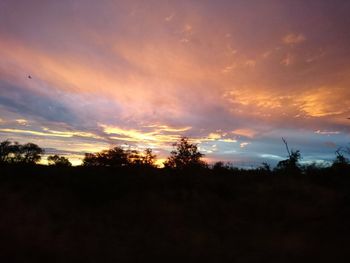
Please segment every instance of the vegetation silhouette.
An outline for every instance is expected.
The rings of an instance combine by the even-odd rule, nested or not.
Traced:
[[[154,262],[212,262],[334,262],[347,262],[349,254],[347,243],[350,233],[350,169],[346,148],[338,151],[332,165],[322,166],[317,164],[301,165],[299,151],[290,151],[288,157],[276,170],[266,163],[255,169],[245,170],[221,161],[209,166],[202,160],[203,156],[197,147],[186,138],[180,138],[168,160],[173,166],[155,168],[156,157],[150,149],[142,152],[117,147],[97,153],[85,155],[84,164],[76,167],[67,165],[66,158],[57,155],[49,156],[50,166],[37,164],[43,152],[29,143],[29,149],[6,140],[0,143],[0,204],[2,210],[0,216],[1,262],[142,262],[150,260]]]
[[[173,143],[174,149],[164,163],[164,170],[167,172],[174,170],[184,173],[198,170],[210,172],[213,174],[222,174],[253,173],[264,174],[307,175],[310,171],[321,170],[325,172],[346,174],[350,167],[350,160],[345,156],[350,154],[350,147],[339,147],[335,153],[335,158],[331,165],[311,163],[302,165],[300,161],[302,158],[299,150],[290,150],[287,142],[283,137],[282,140],[285,145],[288,156],[285,160],[279,161],[273,170],[269,163],[263,162],[259,167],[246,171],[233,166],[231,162],[225,163],[220,161],[210,165],[203,160],[204,155],[198,150],[198,146],[190,141],[188,137],[181,137],[178,142]],[[110,149],[95,153],[85,153],[81,167],[95,167],[126,168],[151,169],[154,173],[154,169],[159,168],[156,164],[157,156],[153,153],[152,149],[146,149],[142,152],[130,149],[125,149],[119,146],[116,146]],[[0,142],[0,165],[36,165],[41,159],[45,151],[37,145],[32,143],[27,143],[22,145],[17,142],[5,141]],[[47,156],[48,165],[58,167],[69,167],[72,165],[67,157],[56,155]]]
[[[288,155],[288,159],[280,161],[277,165],[275,169],[275,171],[280,172],[296,174],[300,174],[301,172],[301,168],[299,162],[301,159],[301,155],[299,150],[289,150],[289,147],[287,142],[283,137],[282,140],[285,145]]]
[[[6,163],[29,164],[33,165],[37,163],[37,162],[41,160],[41,156],[44,152],[44,150],[37,145],[32,143],[29,143],[22,145],[17,142],[12,143],[8,140],[6,140],[0,143],[0,163]]]
[[[179,141],[174,143],[172,146],[176,148],[172,151],[171,151],[170,155],[166,161],[163,163],[166,168],[178,169],[179,170],[189,169],[204,168],[208,165],[202,160],[203,154],[199,152],[196,144],[191,143],[187,137],[181,137]]]
[[[51,165],[63,167],[68,167],[72,166],[71,162],[66,158],[62,156],[56,155],[50,155],[52,156],[48,156],[47,161],[48,161],[48,165]]]
[[[135,166],[142,167],[156,167],[155,162],[157,156],[153,154],[152,149],[147,149],[142,153],[136,150],[125,150],[119,146],[114,147],[114,148],[97,153],[93,154],[94,153],[86,153],[83,162],[83,166],[89,167],[93,166],[102,167],[111,167],[118,168]]]
[[[348,168],[349,164],[350,163],[348,158],[346,158],[344,154],[349,153],[349,149],[345,149],[345,150],[342,148],[340,148],[335,151],[336,157],[334,161],[333,160],[332,168],[336,170],[336,171],[340,171],[345,170]]]

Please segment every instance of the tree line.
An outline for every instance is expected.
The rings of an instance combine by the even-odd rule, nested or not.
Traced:
[[[33,143],[20,144],[17,142],[12,142],[8,140],[0,142],[0,165],[7,164],[19,164],[34,165],[38,163],[42,159],[41,155],[45,153],[44,149]],[[64,166],[72,166],[68,159],[62,156],[56,155],[50,155],[47,159],[49,165]]]
[[[142,152],[137,150],[125,149],[119,146],[116,146],[110,149],[95,153],[86,153],[81,166],[88,167],[111,167],[115,168],[130,167],[157,168],[156,161],[157,157],[149,147]],[[210,169],[221,172],[237,169],[229,163],[225,163],[220,161],[210,166],[208,163],[203,160],[204,155],[199,150],[197,144],[191,143],[190,139],[186,137],[181,137],[178,141],[173,144],[174,149],[163,164],[165,169],[187,170],[192,169]],[[33,143],[29,143],[21,145],[17,142],[12,142],[5,140],[0,143],[0,165],[9,164],[18,164],[35,165],[40,161],[45,151],[37,145]],[[277,172],[300,173],[309,169],[324,168],[318,167],[315,163],[310,165],[302,165],[300,162],[302,157],[299,150],[289,150],[287,141],[282,138],[287,150],[288,155],[287,159],[280,161],[273,170],[268,163],[263,163],[256,170],[265,173]],[[340,148],[335,152],[336,156],[332,163],[331,167],[340,170],[345,170],[350,169],[350,161],[345,155],[350,153],[350,148]],[[67,158],[56,154],[48,156],[47,160],[49,165],[67,167],[72,165]]]

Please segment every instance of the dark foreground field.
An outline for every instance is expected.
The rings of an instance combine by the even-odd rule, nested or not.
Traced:
[[[310,176],[214,175],[209,173],[186,175],[166,175],[163,171],[145,173],[138,171],[114,171],[103,169],[94,170],[81,168],[56,169],[48,167],[16,168],[1,168],[0,181],[0,262],[350,262],[350,175],[316,175]]]

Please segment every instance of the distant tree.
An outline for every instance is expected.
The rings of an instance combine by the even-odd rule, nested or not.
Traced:
[[[9,162],[9,158],[12,150],[11,143],[9,140],[5,140],[0,143],[0,163],[7,163]]]
[[[212,169],[215,171],[232,170],[234,167],[232,163],[230,162],[226,162],[226,163],[222,161],[218,161],[216,162],[212,165]]]
[[[14,142],[9,145],[9,153],[7,157],[7,163],[23,163],[22,148],[23,146],[18,143],[19,142]]]
[[[111,149],[102,151],[98,153],[86,153],[83,162],[83,166],[97,166],[116,167],[139,166],[144,166],[155,167],[156,154],[155,156],[151,149],[146,149],[143,154],[136,150],[125,150],[121,147],[117,146]]]
[[[0,163],[19,163],[34,164],[39,161],[40,161],[41,157],[42,156],[40,155],[44,153],[44,150],[37,145],[32,143],[29,143],[22,145],[17,142],[11,143],[11,142],[7,140],[0,143]]]
[[[173,145],[176,149],[172,151],[170,155],[166,161],[164,162],[164,166],[166,167],[180,169],[205,167],[206,163],[200,159],[205,155],[201,153],[200,153],[196,144],[194,144],[190,143],[188,138],[186,137],[181,137],[179,141],[173,144]]]
[[[300,167],[299,162],[301,158],[300,150],[294,151],[292,149],[288,159],[280,161],[277,165],[277,170],[282,170],[290,172],[298,172],[300,171]]]
[[[118,146],[114,147],[114,148],[97,153],[93,154],[94,153],[86,153],[84,158],[83,161],[83,165],[86,166],[97,166],[116,167],[121,167],[126,166],[130,164],[129,155],[131,153],[129,153],[122,148]]]
[[[301,159],[301,155],[299,150],[293,151],[295,150],[289,150],[288,144],[287,142],[283,137],[282,140],[284,143],[285,144],[288,155],[288,159],[280,161],[277,165],[275,169],[275,170],[279,171],[283,171],[289,173],[300,173],[301,171],[299,162]]]
[[[218,171],[222,170],[227,169],[227,168],[224,162],[220,161],[218,161],[214,163],[212,167],[213,170]]]
[[[145,165],[153,167],[157,166],[155,164],[157,156],[154,154],[153,153],[152,149],[148,148],[146,150],[145,148],[144,154],[142,158],[142,163]]]
[[[66,158],[62,156],[56,155],[50,155],[52,156],[48,156],[47,161],[48,159],[48,164],[51,165],[63,167],[67,167],[72,166],[71,162]]]
[[[142,163],[142,157],[141,153],[137,150],[131,150],[129,149],[125,151],[127,164],[130,165],[141,165]]]
[[[155,163],[156,159],[156,155],[154,153],[153,155],[152,149],[148,148],[144,150],[144,151],[142,154],[135,150],[130,152],[129,157],[130,163],[137,166],[156,167]]]
[[[349,159],[344,156],[344,152],[343,148],[340,148],[335,151],[336,157],[334,161],[333,162],[332,167],[340,170],[341,169],[348,168],[350,165]],[[347,151],[346,149],[345,151]]]
[[[98,154],[98,156],[101,161],[105,166],[116,167],[121,167],[129,165],[129,161],[128,154],[124,149],[118,146],[117,146],[113,148],[102,152],[103,153]]]
[[[19,147],[20,149],[21,158],[21,162],[29,164],[33,164],[41,160],[41,155],[42,154],[44,153],[44,150],[37,145],[32,143],[28,143]]]
[[[98,160],[97,154],[89,153],[85,153],[85,155],[83,161],[83,166],[99,166],[101,165]]]
[[[261,164],[262,165],[258,167],[258,170],[261,171],[268,173],[271,172],[271,168],[270,164],[269,164],[265,162],[264,162]]]

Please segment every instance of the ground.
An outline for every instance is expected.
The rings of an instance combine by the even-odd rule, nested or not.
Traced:
[[[191,172],[187,174],[167,174],[163,172],[97,169],[32,167],[28,168],[2,168],[0,178],[0,262],[204,262],[349,262],[350,250],[350,178],[346,175],[287,176],[283,175],[266,176],[260,175],[226,175]]]

